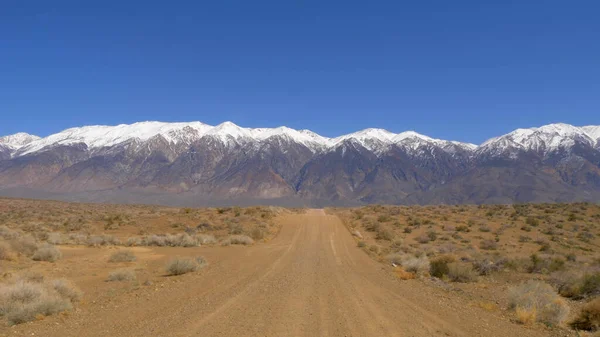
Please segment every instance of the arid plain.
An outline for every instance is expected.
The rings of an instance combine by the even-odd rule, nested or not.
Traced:
[[[359,208],[289,209],[272,207],[184,208],[137,205],[86,204],[16,199],[0,199],[0,336],[460,336],[592,336],[600,323],[600,303],[595,299],[600,291],[600,258],[598,251],[600,228],[600,207],[589,203],[468,206],[368,206]]]

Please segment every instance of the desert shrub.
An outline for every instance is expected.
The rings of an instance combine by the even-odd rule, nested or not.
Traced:
[[[191,247],[198,246],[197,241],[187,233],[182,233],[175,235],[167,234],[165,237],[165,243],[167,246],[176,247]]]
[[[9,244],[8,244],[4,242],[0,242],[0,260],[11,260],[13,259],[13,255],[10,247]]]
[[[19,237],[13,239],[9,241],[11,248],[13,251],[26,256],[32,256],[38,248],[38,245],[35,239],[32,236],[28,235],[27,236]]]
[[[413,233],[412,232],[412,228],[408,226],[404,228],[403,232],[407,234]]]
[[[116,281],[128,281],[135,280],[136,276],[135,272],[133,270],[129,269],[119,269],[109,273],[107,281],[111,282]]]
[[[495,241],[491,240],[482,240],[480,243],[480,248],[486,250],[496,250],[498,245],[497,244]]]
[[[540,224],[538,219],[530,216],[531,217],[527,217],[526,222],[526,224],[531,226],[536,227]]]
[[[202,257],[197,257],[196,259],[188,258],[176,258],[168,262],[166,268],[165,268],[168,275],[172,275],[172,276],[185,274],[190,272],[194,272],[203,267],[207,264],[206,260]]]
[[[534,253],[530,257],[531,264],[528,271],[531,273],[540,273],[544,274],[557,271],[564,269],[565,265],[565,261],[560,257],[548,258],[541,257]]]
[[[530,242],[532,239],[528,236],[523,235],[519,236],[519,242],[525,243],[526,242]]]
[[[426,244],[426,243],[430,242],[430,240],[429,236],[425,235],[421,235],[417,237],[416,236],[415,240],[420,243],[422,244]]]
[[[59,249],[52,245],[48,244],[44,244],[37,249],[31,258],[36,261],[43,261],[54,262],[61,258],[62,254]]]
[[[88,243],[89,239],[88,235],[79,233],[71,233],[70,235],[69,233],[68,239],[70,243],[79,245],[83,245]]]
[[[250,231],[250,237],[254,240],[261,240],[265,238],[265,231],[257,226]]]
[[[369,247],[369,251],[370,251],[378,255],[381,254],[382,250],[381,246],[377,245],[378,244],[374,244]]]
[[[196,237],[195,238],[198,243],[202,245],[215,244],[217,241],[213,235],[202,234],[198,234],[194,236]]]
[[[456,261],[455,257],[450,255],[443,255],[430,260],[430,274],[435,277],[441,278],[449,274],[448,264]]]
[[[377,221],[380,222],[388,222],[392,220],[392,218],[388,215],[380,215],[379,217],[378,215]]]
[[[518,286],[509,289],[509,302],[510,308],[516,311],[521,322],[527,323],[524,317],[550,325],[557,325],[565,320],[569,312],[569,308],[562,298],[561,299],[553,288],[548,284],[538,281],[529,281]]]
[[[468,226],[466,225],[460,225],[456,227],[456,231],[459,232],[469,232],[470,230]]]
[[[245,235],[231,235],[221,243],[224,245],[251,245],[255,242],[254,241],[253,239]]]
[[[451,281],[456,282],[462,282],[464,283],[469,282],[473,282],[477,280],[478,275],[473,269],[472,265],[457,262],[447,263],[448,273],[448,277]]]
[[[377,232],[376,239],[381,240],[391,241],[394,237],[394,233],[391,231],[387,229],[383,229],[379,228],[381,229]]]
[[[142,239],[138,237],[131,237],[129,238],[128,238],[125,244],[125,245],[129,247],[133,247],[142,245]]]
[[[67,299],[73,303],[78,302],[82,294],[80,290],[71,284],[68,280],[64,279],[55,279],[50,282],[50,284],[55,291],[63,298]]]
[[[361,240],[362,241],[358,241],[357,246],[361,248],[363,248],[367,246],[367,243],[365,241]]]
[[[11,229],[4,225],[0,226],[0,237],[1,237],[7,240],[11,240],[16,238],[20,236],[20,233],[17,231]]]
[[[596,298],[583,306],[580,312],[576,318],[570,324],[571,327],[577,330],[582,330],[595,331],[600,328],[600,298]]]
[[[68,282],[64,280],[56,280],[46,283],[18,280],[13,284],[0,284],[0,316],[4,316],[10,325],[20,324],[38,319],[42,316],[47,316],[71,309],[73,303],[77,301],[80,296],[80,292]]]
[[[93,247],[111,245],[116,245],[120,244],[119,240],[114,237],[115,236],[109,235],[104,234],[102,235],[98,235],[90,236],[88,239],[88,245]]]
[[[146,237],[143,239],[143,244],[147,246],[160,246],[158,247],[166,246],[166,238],[165,236],[155,235],[151,235]]]
[[[46,240],[49,244],[58,245],[63,244],[65,240],[64,239],[62,234],[60,233],[52,232],[54,233],[48,233],[48,236]]]
[[[391,254],[385,257],[387,260],[397,265],[402,266],[404,270],[413,273],[420,275],[429,272],[430,266],[429,260],[426,255],[418,257],[411,254],[407,254],[395,253],[396,254]]]
[[[112,254],[109,259],[109,262],[131,262],[136,260],[136,257],[131,250],[121,250]]]
[[[600,272],[597,272],[589,274],[585,274],[581,280],[579,290],[578,288],[579,297],[588,297],[598,295],[600,294]]]
[[[365,223],[365,228],[366,230],[371,232],[375,232],[379,231],[380,227],[380,224],[376,222],[368,221],[366,222]]]
[[[435,241],[437,238],[437,233],[434,231],[430,231],[427,233],[427,237],[428,237],[430,241]]]
[[[480,232],[491,232],[491,228],[488,225],[484,224],[480,226],[479,229]]]
[[[486,259],[472,261],[473,269],[479,273],[479,275],[489,275],[495,272],[502,270],[502,269],[509,260],[503,259],[498,259],[495,261],[491,259],[485,258]]]

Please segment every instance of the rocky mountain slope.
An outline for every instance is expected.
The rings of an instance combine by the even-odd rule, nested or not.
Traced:
[[[531,129],[519,129],[477,145],[431,138],[411,131],[396,134],[380,129],[368,129],[335,138],[323,137],[310,131],[286,128],[242,128],[228,121],[214,127],[199,122],[181,123],[142,122],[128,125],[71,128],[44,138],[21,133],[0,138],[0,195],[77,200],[202,205],[264,203],[317,206],[335,204],[388,203],[401,204],[546,202],[582,200],[595,201],[600,199],[600,126],[577,127],[566,124],[553,124]]]

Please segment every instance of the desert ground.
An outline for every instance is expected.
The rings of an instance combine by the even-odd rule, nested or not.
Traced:
[[[152,206],[85,204],[0,198],[0,336],[512,336],[593,336],[600,321],[600,304],[595,299],[600,291],[600,258],[598,254],[600,206],[590,204],[493,205],[487,206],[368,206],[359,208],[289,209],[271,207],[229,208],[179,208]]]

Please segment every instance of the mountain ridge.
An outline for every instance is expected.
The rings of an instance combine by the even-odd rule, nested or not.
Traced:
[[[577,127],[560,123],[514,131],[488,140],[480,145],[432,138],[412,131],[393,133],[383,129],[370,128],[334,138],[324,137],[308,130],[297,130],[286,127],[270,128],[244,128],[228,122],[213,126],[198,122],[180,123],[141,122],[114,126],[87,126],[69,129],[41,138],[23,133],[0,138],[0,194],[9,196],[20,195],[26,191],[33,195],[68,199],[76,197],[83,200],[102,201],[120,200],[183,204],[203,204],[244,202],[297,204],[302,205],[353,205],[367,203],[423,204],[444,203],[540,202],[574,200],[600,201],[600,126]]]

